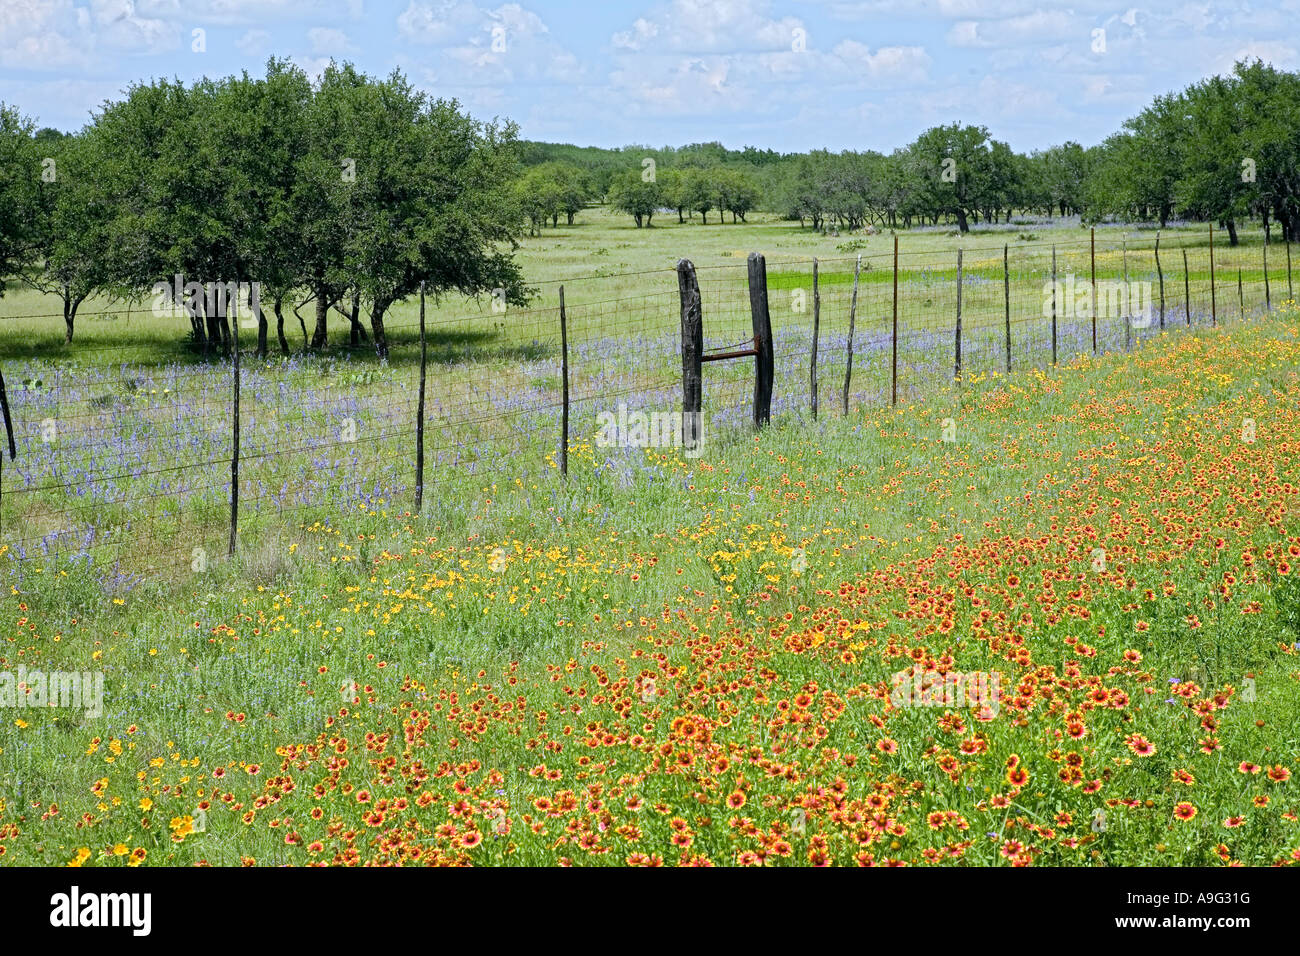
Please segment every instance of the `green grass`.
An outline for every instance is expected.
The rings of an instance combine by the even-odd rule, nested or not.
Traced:
[[[1258,703],[1224,711],[1217,755],[1199,755],[1183,710],[1125,711],[1088,758],[1115,778],[1096,801],[1050,781],[1055,769],[1039,744],[1060,722],[990,728],[991,753],[978,787],[1005,791],[1002,763],[1014,751],[1033,763],[1036,785],[1014,812],[1041,822],[1065,807],[1084,819],[1108,796],[1141,802],[1078,852],[1047,848],[1045,863],[1208,864],[1220,839],[1244,862],[1271,862],[1298,843],[1282,812],[1298,810],[1292,781],[1240,832],[1218,825],[1254,796],[1236,762],[1292,765],[1300,755],[1294,687],[1295,587],[1269,568],[1227,607],[1205,607],[1241,551],[1284,547],[1296,534],[1282,486],[1300,487],[1292,450],[1300,361],[1293,305],[1281,317],[1162,335],[1133,352],[1002,375],[976,368],[959,390],[945,378],[907,382],[898,410],[866,405],[857,392],[850,415],[839,414],[836,354],[825,352],[821,420],[790,411],[756,437],[740,427],[710,435],[704,458],[598,449],[594,413],[619,401],[600,373],[614,366],[631,387],[674,381],[676,357],[629,349],[577,362],[570,479],[557,474],[554,422],[526,409],[504,418],[475,403],[488,386],[544,403],[559,389],[556,339],[536,336],[549,309],[502,319],[447,302],[434,311],[431,448],[470,435],[469,457],[496,442],[510,452],[486,470],[431,464],[423,514],[412,515],[411,421],[415,372],[408,302],[394,319],[396,348],[389,367],[340,349],[286,366],[246,359],[244,423],[282,418],[280,439],[334,437],[344,408],[358,420],[360,443],[258,457],[251,437],[243,475],[271,486],[323,482],[316,501],[282,510],[246,500],[238,553],[224,561],[227,504],[222,492],[132,500],[148,483],[124,481],[125,501],[104,505],[59,492],[15,496],[7,461],[2,540],[60,527],[62,509],[82,509],[123,527],[106,551],[141,578],[105,579],[102,564],[32,560],[2,600],[6,637],[0,669],[103,670],[107,699],[103,718],[55,709],[0,712],[0,829],[7,862],[64,864],[85,846],[96,863],[115,844],[147,849],[149,863],[302,861],[277,832],[214,807],[205,833],[173,843],[167,821],[192,813],[222,766],[245,801],[243,763],[277,768],[276,747],[312,741],[339,708],[339,682],[370,686],[348,727],[394,730],[403,676],[468,697],[512,667],[529,693],[529,714],[572,705],[550,670],[574,662],[572,681],[657,652],[686,673],[717,679],[668,629],[751,642],[777,697],[813,682],[842,695],[898,671],[885,637],[923,647],[902,616],[904,587],[872,591],[869,604],[834,611],[876,626],[853,667],[811,649],[793,652],[764,637],[785,612],[802,625],[842,604],[842,585],[868,584],[885,567],[958,589],[926,563],[956,540],[1010,555],[1015,539],[1052,538],[1015,568],[1022,577],[1078,564],[1103,540],[1125,580],[1089,581],[1091,621],[1027,628],[1037,665],[1064,668],[1073,635],[1098,647],[1087,674],[1105,675],[1126,648],[1141,647],[1150,677],[1130,692],[1189,673],[1212,691],[1256,675]],[[72,347],[59,343],[61,321],[11,318],[53,308],[21,291],[0,299],[0,309],[28,338],[0,346],[11,397],[27,377],[57,389],[62,445],[48,451],[65,472],[106,462],[125,442],[163,468],[182,459],[162,448],[177,411],[204,425],[195,455],[213,481],[225,480],[229,368],[202,365],[181,346],[174,324],[152,317],[84,322]],[[776,328],[804,328],[811,314],[788,311],[784,293],[812,286],[806,258],[823,257],[823,335],[846,331],[850,277],[840,239],[815,237],[788,223],[661,225],[647,231],[591,210],[582,223],[527,242],[522,254],[529,280],[541,284],[585,272],[666,269],[681,254],[701,265],[709,342],[747,329],[743,251],[767,250]],[[901,274],[904,319],[916,329],[945,328],[959,244],[968,273],[989,281],[968,291],[967,315],[1001,322],[1001,236],[955,237],[904,233],[899,246],[934,266]],[[671,331],[677,321],[675,277],[669,273],[566,283],[577,347],[597,342],[602,322],[630,332]],[[1004,832],[966,793],[925,762],[940,713],[925,708],[895,717],[899,772],[930,782],[916,806],[963,809],[974,830]],[[527,736],[496,726],[469,746],[430,740],[429,761],[475,758],[501,770],[512,796],[537,793]],[[1140,551],[1161,506],[1186,507],[1204,534],[1248,518],[1225,556],[1203,540],[1162,557]],[[891,239],[869,237],[857,329],[864,338],[886,327]],[[857,708],[825,744],[864,755],[850,786],[859,796],[889,775],[870,753],[876,729]],[[1051,246],[1014,244],[1016,318],[1036,321]],[[951,649],[964,671],[1009,667],[973,633],[980,609],[961,604],[954,636],[929,640],[935,654]],[[706,372],[706,408],[748,401],[748,369],[740,363]],[[1220,316],[1236,318],[1235,267],[1261,251],[1250,235],[1237,251],[1218,250]],[[1199,821],[1179,831],[1167,820],[1184,795],[1169,774],[1194,765]],[[756,795],[747,811],[767,822],[788,820],[795,783]],[[515,851],[485,846],[494,862],[555,862],[544,842],[521,838]],[[1157,758],[1132,760],[1114,736],[1129,723],[1157,742]],[[692,787],[651,774],[643,790],[685,812]],[[1099,276],[1119,276],[1118,230],[1099,230]],[[338,482],[387,476],[401,492],[362,500]],[[1258,457],[1245,457],[1233,437],[1245,415],[1260,423]],[[997,595],[1008,569],[988,566],[957,579]],[[1251,497],[1252,475],[1275,489],[1271,524]],[[885,369],[858,355],[856,381],[879,387]],[[1285,258],[1270,256],[1275,305],[1285,296]],[[1074,245],[1057,266],[1085,274],[1087,247]],[[1195,307],[1208,309],[1207,272],[1193,271]],[[1262,273],[1247,274],[1250,311],[1263,304]],[[1207,252],[1193,230],[1168,239],[1187,243],[1194,263]],[[701,836],[700,846],[729,863],[726,839]],[[898,853],[920,852],[926,826],[919,822]],[[1141,592],[1174,582],[1176,594],[1147,604]],[[675,708],[647,719],[662,740]],[[998,861],[988,844],[971,851],[975,862]],[[330,813],[352,814],[356,802],[330,800]],[[807,571],[792,573],[793,548],[806,553]],[[548,758],[576,775],[572,752]],[[651,829],[655,852],[666,853],[667,835]],[[1234,613],[1255,599],[1259,615]],[[939,440],[950,419],[956,442]]]
[[[329,688],[354,679],[387,708],[407,673],[433,685],[468,687],[474,674],[515,666],[527,686],[548,688],[548,667],[573,660],[610,667],[652,638],[637,621],[678,614],[712,633],[729,614],[746,634],[761,633],[770,612],[825,605],[841,582],[866,581],[874,569],[923,559],[956,532],[971,541],[1062,522],[1128,521],[1158,494],[1110,499],[1087,489],[1094,479],[1131,492],[1214,464],[1215,430],[1231,432],[1245,410],[1261,421],[1263,443],[1286,442],[1300,390],[1294,325],[1272,321],[1215,332],[1170,335],[1136,354],[948,390],[906,407],[826,416],[818,425],[779,423],[755,439],[714,448],[699,463],[655,455],[627,481],[580,466],[569,482],[553,472],[525,485],[448,480],[424,517],[411,517],[403,505],[333,514],[325,524],[294,528],[289,538],[255,542],[231,564],[215,564],[183,585],[152,580],[112,603],[80,569],[46,569],[3,600],[11,630],[4,665],[106,671],[107,715],[98,721],[65,711],[16,711],[0,731],[5,821],[18,823],[22,834],[5,842],[12,862],[64,863],[83,845],[97,855],[116,843],[147,848],[149,863],[294,859],[275,831],[245,826],[219,806],[209,813],[207,833],[172,843],[165,822],[199,800],[214,767],[258,763],[272,771],[276,747],[312,739],[339,705]],[[1098,848],[1103,863],[1211,862],[1218,814],[1245,806],[1236,760],[1295,763],[1293,661],[1276,650],[1290,603],[1262,582],[1239,596],[1267,602],[1259,621],[1207,614],[1205,637],[1185,634],[1180,621],[1214,586],[1195,548],[1170,564],[1133,554],[1127,591],[1097,591],[1088,630],[1106,668],[1122,648],[1141,643],[1156,680],[1197,667],[1203,686],[1239,685],[1252,672],[1260,689],[1259,704],[1224,716],[1221,758],[1198,758],[1178,714],[1133,715],[1159,748],[1159,761],[1123,773],[1107,794],[1156,801],[1164,821],[1179,790],[1167,778],[1179,765],[1195,766],[1202,828],[1171,833],[1149,812],[1120,813]],[[840,691],[898,668],[867,652],[861,674],[812,655],[775,653],[769,663],[789,688],[811,681]],[[537,762],[517,737],[492,733],[455,758],[475,756],[507,772],[511,793],[536,790],[521,768]],[[895,727],[901,767],[918,776],[938,711],[921,710]],[[1237,853],[1255,863],[1282,854],[1296,839],[1281,822],[1253,825]],[[1176,581],[1178,596],[1141,615],[1154,625],[1145,644],[1133,634],[1132,595]],[[976,642],[955,636],[951,645],[966,670],[1007,666]],[[1025,815],[1051,813],[1052,801],[1082,814],[1075,790],[1048,787],[1047,799],[1025,798]],[[1067,629],[1039,628],[1034,653],[1050,661]],[[1267,457],[1274,481],[1300,482],[1285,451]],[[1256,550],[1278,541],[1277,530],[1251,523],[1246,532]],[[1295,803],[1290,783],[1279,790],[1269,820]],[[792,547],[805,548],[809,571],[790,576]],[[358,720],[377,728],[389,717],[363,703]],[[526,843],[516,862],[548,862],[539,845]],[[995,747],[1029,751],[1010,726]],[[849,749],[858,733],[847,726],[836,730],[835,745]],[[937,441],[948,417],[958,426],[955,444]],[[1083,862],[1089,858],[1052,849],[1047,862]],[[59,815],[40,821],[37,805],[59,804]],[[464,586],[424,588],[455,573]],[[772,609],[755,601],[776,580]],[[134,805],[144,793],[161,809],[142,812]],[[111,781],[102,798],[88,789],[101,777]],[[497,547],[507,560],[502,573],[490,567]],[[689,669],[691,657],[671,647],[672,660]],[[875,772],[866,767],[853,788],[868,786]],[[72,827],[83,812],[96,821],[86,830]],[[112,739],[127,748],[107,764]],[[973,571],[968,584],[997,583]]]

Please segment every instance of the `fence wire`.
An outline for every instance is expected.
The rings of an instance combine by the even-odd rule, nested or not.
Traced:
[[[1049,367],[1080,355],[1129,350],[1162,331],[1244,320],[1294,296],[1290,249],[1282,244],[1206,245],[1198,235],[1138,233],[1123,240],[1008,243],[949,251],[886,250],[817,260],[797,258],[767,260],[767,289],[775,356],[772,418],[801,421],[813,416],[813,355],[818,417],[918,400],[948,383]],[[202,359],[138,308],[80,313],[93,342],[83,345],[46,341],[30,333],[32,320],[62,319],[61,313],[0,317],[4,377],[17,455],[0,470],[0,564],[12,575],[81,561],[124,585],[148,575],[199,569],[229,551],[234,453],[234,365],[228,352]],[[637,416],[677,412],[682,400],[681,305],[675,269],[544,282],[528,309],[429,302],[425,319],[424,502],[456,501],[452,488],[527,494],[560,469],[564,403],[560,293],[563,286],[568,366],[569,477],[604,475],[628,483],[647,456],[627,432]],[[295,529],[329,523],[350,510],[406,515],[414,508],[421,346],[419,311],[411,301],[388,316],[386,361],[378,361],[367,328],[354,337],[336,317],[331,348],[282,355],[272,317],[268,356],[255,355],[256,323],[241,324],[238,483],[240,548],[279,548]],[[706,352],[747,349],[755,335],[745,262],[697,268]],[[754,359],[708,362],[703,369],[704,435],[722,446],[753,428]],[[285,331],[291,342],[308,331],[290,312]]]

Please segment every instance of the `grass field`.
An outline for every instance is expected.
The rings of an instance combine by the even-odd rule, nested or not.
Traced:
[[[1216,253],[1221,328],[1205,328],[1209,297],[1193,287],[1193,329],[1143,330],[1130,354],[1083,355],[1083,325],[1064,327],[1060,366],[1043,359],[1042,285],[1057,234],[1061,269],[1086,274],[1086,230],[1019,225],[993,235],[903,234],[899,245],[924,265],[902,275],[906,381],[898,408],[886,408],[882,336],[892,289],[889,236],[866,237],[850,413],[838,410],[853,237],[815,237],[783,222],[634,229],[597,211],[525,244],[526,275],[544,290],[563,277],[572,308],[576,398],[570,479],[557,475],[555,310],[477,318],[449,302],[434,310],[432,482],[423,515],[412,516],[408,425],[414,410],[411,303],[396,317],[391,364],[347,352],[246,364],[250,510],[238,556],[222,562],[228,369],[197,364],[163,318],[88,320],[65,349],[59,319],[13,318],[56,311],[23,291],[4,297],[1,361],[23,424],[55,418],[61,437],[48,448],[24,431],[24,455],[4,470],[3,537],[48,534],[74,512],[103,535],[73,554],[10,561],[0,671],[103,673],[103,715],[33,705],[4,712],[0,732],[0,841],[6,862],[102,864],[381,863],[1265,865],[1299,859],[1297,764],[1300,514],[1300,310],[1287,299],[1284,253],[1269,255],[1273,315],[1263,315],[1259,236]],[[749,373],[739,363],[705,382],[714,428],[704,456],[594,446],[595,415],[621,399],[673,407],[677,284],[672,272],[573,283],[571,275],[669,269],[684,254],[700,265],[708,341],[745,331],[743,253],[767,251],[779,360],[774,425],[755,436],[743,428]],[[809,256],[822,257],[823,415],[811,421],[803,335],[811,316],[780,300],[805,284]],[[947,332],[958,245],[967,251],[971,365],[961,389],[952,387]],[[1013,245],[1018,358],[1011,376],[1000,373],[1001,242]],[[995,676],[996,705],[905,692],[938,674]],[[1200,278],[1200,231],[1169,231],[1172,284],[1182,282],[1181,242]],[[1098,275],[1122,275],[1116,230],[1099,231]],[[1152,272],[1149,235],[1131,232],[1135,274]],[[357,447],[340,446],[334,431],[347,418],[359,428]],[[1235,313],[1238,265],[1247,308]],[[13,495],[15,470],[34,490]],[[214,558],[196,570],[195,545]]]

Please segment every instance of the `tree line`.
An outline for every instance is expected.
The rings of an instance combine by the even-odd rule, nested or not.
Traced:
[[[728,149],[716,143],[657,149],[635,145],[615,150],[546,143],[524,143],[524,161],[564,172],[570,181],[583,183],[588,201],[606,201],[644,226],[661,210],[676,211],[679,221],[716,210],[742,222],[752,208],[779,214],[819,231],[951,223],[964,233],[974,223],[1009,221],[1014,211],[1080,217],[1092,223],[1110,219],[1168,222],[1175,218],[1218,222],[1235,244],[1238,223],[1256,218],[1266,228],[1277,222],[1285,238],[1300,240],[1300,76],[1255,61],[1238,63],[1230,75],[1209,79],[1157,99],[1104,142],[1088,148],[1072,140],[1045,150],[1017,153],[983,127],[957,123],[928,128],[911,143],[892,152],[815,150],[800,154]]]
[[[432,99],[412,87],[399,72],[380,80],[332,63],[314,85],[296,65],[272,59],[264,77],[239,76],[186,84],[163,80],[132,86],[121,100],[108,103],[74,136],[38,129],[12,107],[0,105],[0,280],[17,277],[62,298],[66,341],[73,341],[77,308],[93,294],[140,301],[161,282],[190,280],[236,288],[256,284],[259,294],[246,305],[258,319],[257,353],[268,353],[269,315],[274,315],[279,348],[287,354],[286,310],[297,314],[307,348],[326,346],[331,310],[345,317],[353,345],[370,338],[382,358],[388,353],[383,317],[393,305],[423,288],[433,295],[492,293],[508,303],[525,304],[529,294],[514,256],[522,215],[514,196],[518,167],[515,127],[477,122],[448,100]],[[204,353],[230,348],[232,303],[204,294],[185,299],[193,342]],[[314,300],[312,332],[298,309]],[[361,323],[363,302],[369,314],[369,336]]]
[[[1254,219],[1300,241],[1300,76],[1254,61],[1155,100],[1111,137],[1090,148],[1073,141],[1023,155],[978,125],[936,125],[894,152],[816,150],[796,155],[710,143],[658,149],[633,145],[615,150],[521,141],[513,124],[476,122],[453,101],[434,99],[414,89],[399,71],[380,80],[332,63],[315,83],[288,61],[271,59],[264,76],[137,83],[73,135],[40,128],[11,106],[0,105],[0,281],[20,279],[61,299],[67,340],[72,341],[78,307],[95,294],[135,301],[172,276],[231,284],[257,282],[260,294],[247,307],[258,322],[258,353],[266,355],[272,316],[280,349],[287,353],[286,314],[297,317],[307,349],[327,345],[331,313],[343,316],[353,346],[369,340],[386,357],[385,314],[422,288],[433,295],[490,293],[510,304],[525,304],[530,294],[514,256],[520,237],[574,222],[589,203],[607,203],[643,228],[665,213],[687,221],[743,223],[752,210],[772,212],[819,231],[951,223],[964,232],[977,223],[1009,222],[1014,212],[1166,222],[1178,217],[1220,223],[1235,245],[1239,224]],[[204,353],[230,346],[229,303],[191,297],[186,307],[193,342]],[[311,332],[299,309],[314,302]]]

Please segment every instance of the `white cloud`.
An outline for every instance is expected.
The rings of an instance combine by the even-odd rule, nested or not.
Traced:
[[[764,50],[791,50],[798,30],[806,30],[802,20],[790,17],[775,19],[764,13],[769,5],[765,0],[672,0],[668,5],[649,18],[638,18],[630,31],[619,31],[610,38],[613,47],[637,50],[646,48],[647,42],[652,40],[651,48],[665,52],[733,52]]]
[[[484,15],[475,4],[466,0],[451,0],[437,5],[412,0],[396,20],[399,35],[404,41],[420,44],[443,44],[483,22]]]
[[[1039,11],[1025,15],[998,20],[982,21],[967,20],[956,23],[948,32],[947,39],[949,44],[956,47],[1013,47],[1035,42],[1057,40],[1073,35],[1089,37],[1089,29],[1070,13],[1059,11]]]
[[[354,49],[347,36],[343,31],[335,28],[313,27],[306,34],[313,54],[321,55],[342,54],[350,52]]]
[[[633,24],[631,30],[615,33],[612,39],[613,45],[617,48],[627,49],[636,51],[644,48],[648,42],[658,36],[659,32],[658,26],[643,18],[638,18]]]
[[[249,56],[257,56],[267,51],[271,44],[271,36],[268,31],[259,29],[252,29],[245,32],[236,42],[236,47],[242,52]]]
[[[915,46],[898,46],[882,47],[873,54],[865,44],[852,40],[844,40],[835,46],[832,53],[842,61],[849,71],[877,80],[893,80],[912,83],[920,83],[926,80],[932,60],[923,47]]]
[[[1292,70],[1297,66],[1297,48],[1280,41],[1251,41],[1235,48],[1232,52],[1221,55],[1214,62],[1211,72],[1221,74],[1230,72],[1237,61],[1252,60],[1258,59],[1279,69]]]
[[[180,43],[180,32],[177,24],[159,16],[139,16],[135,0],[91,0],[91,11],[97,30],[98,41],[108,48],[141,53],[157,53],[176,49]]]

